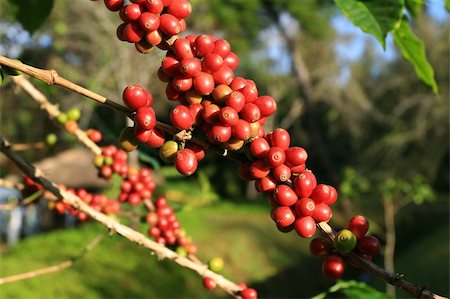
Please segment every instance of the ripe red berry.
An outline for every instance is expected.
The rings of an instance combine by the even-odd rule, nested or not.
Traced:
[[[180,72],[179,66],[180,68],[180,62],[178,58],[173,55],[167,55],[163,60],[161,65],[162,69],[168,76],[173,77],[179,76]]]
[[[365,254],[371,256],[373,256],[377,254],[381,246],[380,242],[376,237],[370,236],[364,236],[357,241],[357,248],[360,253]]]
[[[163,36],[162,38],[162,34],[159,30],[155,30],[145,34],[145,40],[150,44],[154,45],[158,45],[162,42]],[[160,79],[162,78],[159,75]],[[166,81],[165,81],[163,82],[168,82]]]
[[[248,84],[243,88],[239,90],[244,96],[246,100],[247,103],[251,103],[255,102],[258,97],[258,90],[255,84]]]
[[[205,152],[205,148],[195,143],[188,143],[187,145],[186,143],[186,148],[187,148],[191,149],[194,153],[198,161],[200,161],[204,158],[206,154]]]
[[[195,76],[202,70],[201,63],[197,58],[193,57],[188,57],[181,60],[179,65],[179,69],[181,73],[185,76],[190,78]]]
[[[236,125],[232,127],[232,133],[235,138],[242,140],[246,140],[250,138],[251,134],[251,129],[250,125],[247,121],[240,119],[239,119]]]
[[[100,131],[93,129],[89,129],[87,132],[88,138],[94,142],[97,143],[101,141],[102,139],[102,133]]]
[[[176,90],[181,93],[185,92],[191,89],[193,82],[192,78],[187,78],[183,76],[179,77],[175,77],[172,81],[172,85],[175,89]]]
[[[261,115],[259,108],[255,104],[251,103],[246,103],[243,108],[240,112],[240,116],[245,120],[251,123],[258,121],[260,119]],[[271,145],[274,146],[276,145]]]
[[[111,11],[118,11],[122,8],[124,4],[124,0],[104,0],[104,3],[108,10],[109,9]]]
[[[144,35],[144,30],[136,23],[129,23],[127,24],[126,24],[123,30],[123,36],[125,40],[131,43],[136,43],[140,41]]]
[[[239,116],[235,109],[231,107],[226,106],[221,109],[219,113],[219,118],[222,123],[230,127],[236,125],[239,119]]]
[[[208,277],[204,277],[202,281],[204,287],[209,290],[214,289],[216,287],[216,283],[212,278]]]
[[[224,62],[224,60],[219,54],[213,53],[211,53],[206,55],[203,59],[201,64],[202,66],[202,70],[205,72],[212,74],[217,71],[218,71]]]
[[[246,103],[245,98],[245,97],[241,92],[237,91],[234,91],[228,95],[225,99],[225,104],[230,107],[234,108],[237,112],[240,112],[244,107]]]
[[[124,91],[123,92],[123,100],[126,105],[130,108],[134,110],[137,110],[138,108],[146,106],[148,99],[148,94],[145,90],[145,89],[138,85],[133,85],[126,87]]]
[[[262,160],[257,160],[253,162],[252,162],[250,166],[250,172],[253,177],[253,178],[258,179],[262,178],[266,176],[270,173],[270,167]]]
[[[250,150],[253,156],[258,159],[264,159],[266,155],[270,148],[270,146],[266,139],[264,138],[257,138],[253,140],[252,140],[250,144]]]
[[[328,257],[327,257],[323,263],[322,266],[322,272],[325,277],[336,279],[340,278],[343,274],[345,269],[345,264],[344,260],[340,257],[338,256],[332,255]]]
[[[155,129],[150,130],[151,133],[147,142],[145,143],[149,146],[153,148],[158,148],[162,146],[164,144],[165,140],[165,136],[164,132],[157,128],[153,128]]]
[[[231,51],[231,47],[228,41],[223,39],[219,39],[214,42],[214,48],[213,53],[220,55],[222,58],[226,58],[229,54]]]
[[[295,178],[293,182],[295,191],[299,197],[309,197],[312,193],[314,189],[313,179],[304,173],[301,173],[300,175]]]
[[[317,204],[316,202],[315,209],[312,216],[316,222],[328,222],[332,217],[332,212],[328,205],[323,203]]]
[[[163,2],[162,0],[146,0],[145,3],[147,10],[152,13],[155,14],[159,15],[162,11],[164,7]]]
[[[277,182],[275,178],[272,177],[274,176],[269,175],[267,176],[262,178],[255,181],[255,186],[258,191],[258,192],[267,193],[272,193],[275,189],[277,186]]]
[[[223,105],[225,102],[228,95],[233,92],[231,88],[228,85],[224,84],[218,84],[214,89],[212,94],[214,102],[219,105]]]
[[[145,130],[150,130],[154,128],[156,124],[156,118],[155,113],[153,109],[149,107],[141,107],[136,110],[135,120],[136,122],[139,127]]]
[[[312,216],[315,210],[315,204],[313,200],[309,198],[300,198],[295,204],[295,208],[297,215],[302,216]]]
[[[79,127],[78,128],[78,123],[74,120],[69,120],[64,124],[65,128],[68,133],[73,134],[77,131]]]
[[[148,32],[150,32],[158,29],[160,24],[159,15],[154,14],[149,12],[145,12],[140,15],[138,22],[142,29],[143,29]]]
[[[269,142],[272,147],[280,147],[286,150],[289,148],[290,142],[290,135],[285,129],[279,128],[275,130],[268,134],[267,138]]]
[[[269,116],[275,113],[276,109],[277,109],[277,105],[273,97],[267,96],[261,96],[253,103],[256,104],[258,106],[261,112],[261,116]]]
[[[187,58],[193,58],[194,56],[193,52],[192,51],[191,44],[189,40],[185,38],[180,38],[176,39],[171,48],[172,50],[175,54],[180,60]]]
[[[135,125],[134,128],[134,133],[135,137],[139,142],[146,143],[150,137],[151,133],[151,130],[149,130],[141,129],[139,126]]]
[[[226,142],[230,139],[232,134],[232,130],[231,127],[227,126],[219,125],[213,125],[209,131],[208,132],[208,138],[211,143],[222,143]]]
[[[182,174],[186,176],[189,176],[193,174],[196,170],[198,166],[198,161],[195,154],[192,150],[186,148],[184,149],[179,150],[175,156],[174,163],[177,170]]]
[[[195,40],[194,45],[195,51],[197,56],[203,57],[210,53],[214,50],[214,39],[212,36],[203,34],[204,35],[199,35]]]
[[[177,17],[176,17],[171,14],[161,14],[160,17],[160,25],[159,27],[161,31],[170,36],[176,35],[180,33],[181,32],[181,28],[180,23]]]
[[[290,167],[298,166],[299,165],[305,164],[306,161],[308,156],[306,150],[301,147],[291,147],[285,150],[286,157],[286,161],[285,164]]]
[[[278,185],[274,191],[273,194],[275,200],[279,205],[286,206],[291,206],[295,204],[297,202],[298,198],[294,191],[289,186],[285,185]]]
[[[240,293],[240,297],[241,295],[242,299],[257,299],[257,291],[251,288],[244,288]]]
[[[310,252],[312,255],[322,257],[330,255],[333,249],[333,245],[330,239],[319,237],[315,238],[310,242],[309,247]]]
[[[348,229],[354,234],[357,239],[360,239],[366,235],[368,231],[369,227],[369,223],[367,219],[363,216],[362,215],[358,215],[353,217],[348,221],[347,228]]]
[[[222,65],[217,71],[213,73],[213,77],[216,84],[219,84],[230,85],[234,78],[234,71],[229,68],[228,66],[224,65]]]
[[[224,64],[230,68],[232,70],[236,69],[238,67],[239,63],[239,59],[237,55],[235,53],[231,52],[223,59]]]
[[[201,95],[208,95],[214,91],[215,85],[214,79],[212,75],[204,72],[199,72],[194,78],[193,80],[193,84],[196,91]]]
[[[181,130],[186,130],[190,128],[193,124],[194,121],[192,116],[189,110],[189,108],[183,105],[178,105],[172,109],[170,114],[170,118],[173,125],[177,128]]]
[[[289,167],[284,164],[282,164],[273,169],[272,173],[275,178],[280,182],[285,182],[291,178],[291,171]]]
[[[329,205],[330,205],[334,204],[337,200],[338,198],[338,194],[335,188],[331,186],[329,186],[330,190],[330,196],[327,202],[325,202]]]
[[[220,108],[219,106],[214,104],[210,104],[204,108],[203,114],[203,118],[206,122],[210,124],[214,124],[218,122],[219,118]]]
[[[119,15],[121,19],[125,22],[134,22],[138,20],[142,13],[140,5],[132,3],[121,8]]]
[[[287,227],[295,222],[295,215],[290,207],[286,206],[280,206],[276,208],[275,207],[272,213],[272,216],[278,227]]]
[[[185,18],[191,14],[192,8],[190,2],[186,0],[172,0],[170,4],[169,6],[168,4],[167,10],[169,14],[173,15],[179,19],[181,19]]]
[[[245,78],[241,77],[236,77],[230,85],[230,87],[234,90],[232,91],[237,91],[243,89],[246,85],[247,87],[247,80]]]
[[[317,204],[322,203],[327,203],[329,199],[331,194],[331,187],[325,184],[318,184],[314,189],[311,195],[311,197]]]
[[[273,168],[277,167],[283,164],[285,160],[285,154],[283,149],[278,147],[273,147],[271,148],[270,148],[266,154],[266,155],[265,159],[268,165]]]
[[[309,238],[315,234],[316,230],[316,224],[314,220],[311,216],[307,216],[305,217],[299,217],[295,220],[294,225],[294,227],[298,235],[304,238]]]

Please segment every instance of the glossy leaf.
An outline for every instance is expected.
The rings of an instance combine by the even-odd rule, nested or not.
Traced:
[[[438,87],[434,77],[434,71],[427,59],[424,44],[411,30],[407,19],[405,18],[401,21],[401,25],[394,31],[394,38],[395,42],[400,49],[403,57],[412,64],[418,77],[425,83],[431,87],[434,93],[438,93]]]
[[[363,31],[372,35],[382,44],[383,48],[385,47],[385,39],[387,34],[398,26],[403,14],[404,4],[403,0],[367,0],[363,1],[355,0],[334,0],[336,4],[344,15],[348,17],[356,26],[361,28]]]

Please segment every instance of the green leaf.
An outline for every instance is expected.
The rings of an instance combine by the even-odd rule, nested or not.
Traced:
[[[411,15],[415,17],[419,14],[423,7],[425,3],[425,0],[405,0],[406,7],[411,14]]]
[[[31,33],[37,30],[43,24],[50,14],[54,4],[54,0],[9,0],[11,5],[16,6],[15,15],[17,21],[21,23],[24,28]]]
[[[401,23],[401,24],[394,32],[394,40],[397,45],[401,50],[402,56],[414,66],[415,71],[417,75],[423,82],[431,87],[434,93],[438,93],[438,87],[434,77],[434,71],[432,67],[428,61],[426,56],[424,43],[411,31],[408,21],[405,17]]]
[[[403,0],[334,0],[336,4],[344,15],[348,17],[356,26],[360,27],[363,31],[372,35],[382,44],[383,48],[385,48],[385,40],[387,33],[393,30],[398,26],[403,14],[404,4]]]
[[[448,11],[446,12],[450,12],[450,0],[445,0],[445,9]]]
[[[313,299],[322,299],[326,298],[330,294],[337,293],[345,295],[345,298],[360,299],[370,298],[379,299],[389,299],[390,297],[384,293],[380,292],[373,288],[362,282],[358,282],[353,280],[346,281],[340,280],[334,285],[330,287],[327,291],[313,297]]]

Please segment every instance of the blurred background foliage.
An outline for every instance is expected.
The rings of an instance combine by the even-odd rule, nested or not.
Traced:
[[[269,94],[278,100],[278,114],[266,124],[266,132],[278,127],[289,129],[293,144],[306,148],[309,154],[309,168],[314,171],[319,181],[340,187],[340,199],[334,210],[333,225],[342,228],[351,215],[362,213],[371,219],[371,230],[386,244],[387,226],[386,217],[387,203],[394,208],[396,235],[395,270],[413,281],[428,283],[433,291],[448,295],[449,191],[449,20],[442,1],[428,1],[415,15],[412,25],[414,31],[425,43],[429,60],[434,69],[440,93],[436,95],[415,76],[413,69],[392,46],[392,38],[388,38],[386,53],[372,37],[363,34],[344,18],[330,1],[314,0],[291,1],[251,0],[192,0],[193,12],[188,19],[189,33],[207,33],[228,39],[241,60],[237,75],[255,79],[261,94]],[[237,279],[246,279],[260,289],[263,297],[311,297],[333,284],[320,277],[320,261],[307,257],[306,250],[307,242],[276,233],[270,219],[266,199],[253,191],[253,186],[239,180],[236,175],[237,166],[210,154],[201,164],[201,172],[192,178],[184,179],[174,174],[173,168],[165,166],[162,172],[167,182],[160,188],[181,204],[188,203],[181,216],[194,239],[199,241],[200,251],[226,256],[232,269],[226,274]],[[37,14],[21,16],[15,2],[2,0],[0,4],[0,53],[38,67],[57,70],[61,75],[119,102],[124,86],[138,83],[153,92],[154,105],[160,120],[168,120],[169,101],[165,100],[164,85],[157,80],[156,73],[163,55],[158,49],[147,55],[138,54],[134,47],[115,39],[115,31],[120,22],[119,17],[104,8],[102,1],[29,1]],[[43,291],[38,297],[169,297],[188,297],[205,296],[196,277],[165,262],[154,269],[154,257],[147,258],[139,249],[114,238],[110,246],[102,245],[97,251],[126,248],[117,259],[130,269],[124,269],[115,261],[98,262],[98,258],[109,255],[92,252],[91,258],[64,274],[82,284],[68,288]],[[8,80],[1,89],[1,130],[12,142],[27,143],[42,141],[48,133],[56,133],[62,141],[53,148],[23,153],[30,160],[39,160],[74,146],[74,141],[56,128],[42,111]],[[33,80],[46,95],[64,110],[76,105],[82,112],[80,123],[81,128],[95,128],[104,132],[104,144],[116,143],[117,136],[127,122],[123,117],[61,88],[48,86]],[[50,263],[54,256],[35,261],[41,254],[40,247],[68,255],[87,239],[74,233],[55,232],[34,238],[6,251],[0,270],[2,276],[13,273],[26,264]],[[0,288],[9,297],[29,297],[27,289],[35,294],[44,286],[49,289],[51,278],[43,278],[26,282]],[[158,168],[162,163],[155,150],[140,149],[141,162]],[[345,276],[365,281],[383,291],[384,285],[355,270]],[[1,177],[15,171],[12,166],[0,156]],[[44,22],[37,30],[32,26],[40,20],[32,20],[23,28],[16,18],[40,18]],[[58,247],[66,235],[76,245],[66,250]],[[81,229],[90,236],[98,227],[89,225]],[[53,8],[47,18],[45,5]],[[246,203],[257,198],[259,203]],[[146,259],[143,266],[137,259]],[[375,261],[383,264],[382,256]],[[113,274],[111,279],[102,273]],[[220,292],[210,296],[223,296]]]

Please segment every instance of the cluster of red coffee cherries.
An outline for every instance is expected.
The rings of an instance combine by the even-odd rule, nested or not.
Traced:
[[[138,51],[142,53],[148,53],[155,45],[166,50],[168,47],[167,40],[173,36],[183,32],[186,28],[185,18],[190,15],[192,8],[190,2],[186,0],[131,0],[132,3],[125,5],[125,0],[104,0],[106,7],[112,11],[119,11],[119,16],[124,23],[118,26],[116,34],[119,40],[134,43]]]
[[[287,232],[294,230],[302,237],[309,238],[316,232],[316,223],[327,222],[332,218],[332,212],[329,206],[337,200],[338,194],[334,187],[323,184],[318,184],[315,176],[310,170],[306,169],[307,151],[301,147],[290,147],[290,134],[286,130],[279,128],[262,137],[255,138],[248,144],[247,155],[250,161],[241,165],[239,169],[239,175],[242,179],[255,181],[255,187],[257,191],[271,195],[270,202],[272,209],[271,216],[280,231]]]
[[[322,264],[322,272],[325,277],[336,279],[340,278],[344,273],[346,266],[346,254],[353,252],[368,260],[371,260],[373,256],[377,254],[380,248],[380,242],[376,237],[367,235],[369,224],[367,220],[364,216],[358,215],[351,218],[347,224],[347,228],[342,230],[337,233],[333,243],[330,239],[322,237],[314,238],[310,243],[310,251],[314,256],[325,257],[325,259]]]
[[[90,193],[84,189],[77,189],[79,190],[72,189],[68,189],[68,193],[69,192],[77,196],[84,202],[96,210],[102,213],[110,215],[117,214],[120,210],[120,205],[117,201],[112,199],[108,199],[105,195],[101,194],[94,194]],[[85,213],[75,209],[70,205],[62,201],[57,201],[54,207],[57,213],[62,214],[67,212],[71,215],[75,217],[80,221],[87,221],[90,217]]]
[[[248,288],[246,284],[244,283],[240,283],[239,286],[241,287],[241,291],[238,292],[238,295],[243,299],[257,299],[257,292],[256,290],[252,288]],[[215,288],[217,284],[215,280],[210,277],[204,277],[202,281],[202,283],[205,289],[210,290],[214,289]]]
[[[129,168],[127,161],[128,159],[127,154],[124,150],[120,149],[113,145],[110,145],[102,148],[102,154],[94,157],[94,164],[98,169],[98,176],[107,179],[111,178],[114,173],[118,174],[122,177],[128,176]]]
[[[118,198],[119,202],[127,202],[133,205],[139,205],[145,200],[149,200],[152,198],[152,194],[156,187],[156,184],[154,180],[152,171],[149,169],[144,167],[137,170],[130,168],[127,175],[123,180],[120,187],[121,191]]]
[[[197,247],[192,243],[190,239],[182,229],[180,224],[172,208],[168,204],[167,200],[163,197],[160,197],[154,201],[155,211],[149,211],[146,217],[146,221],[150,226],[147,233],[159,243],[175,249],[180,255],[185,255],[190,254],[194,255],[197,251]]]

